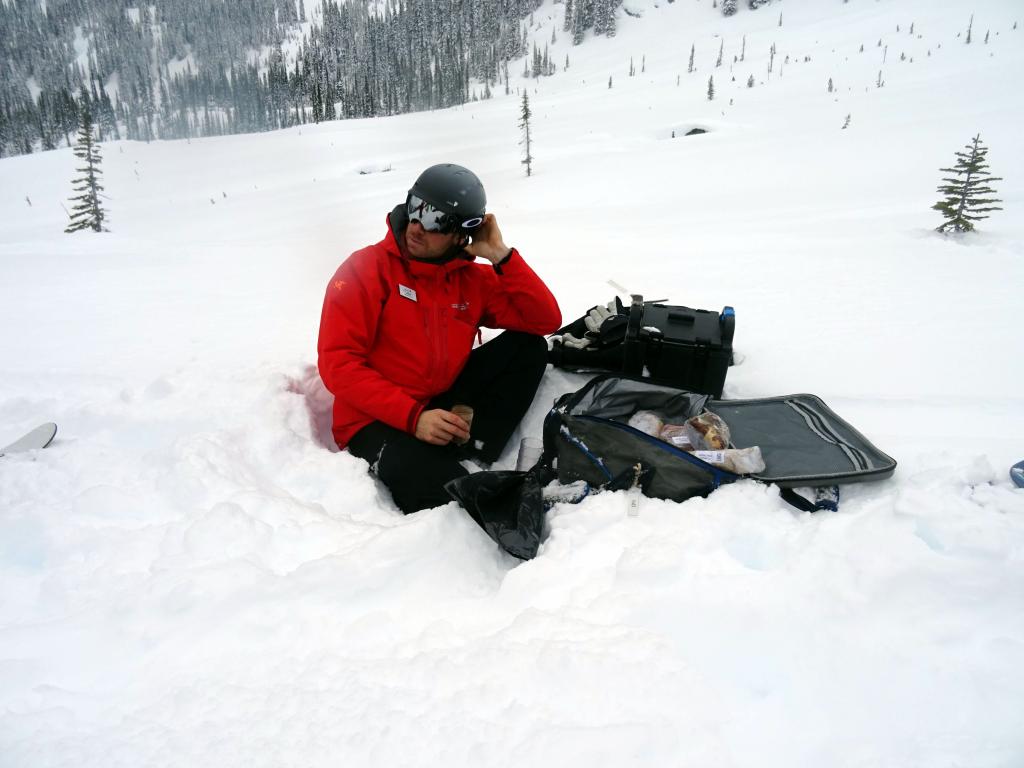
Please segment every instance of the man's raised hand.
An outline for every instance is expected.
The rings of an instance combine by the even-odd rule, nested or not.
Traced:
[[[495,264],[503,260],[509,253],[510,249],[504,242],[494,214],[486,213],[482,225],[472,234],[472,242],[464,247],[465,251],[475,257],[483,258]]]

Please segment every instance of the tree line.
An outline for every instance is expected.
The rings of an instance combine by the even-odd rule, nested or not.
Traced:
[[[49,0],[44,4],[33,2],[0,3],[0,147],[0,157],[71,145],[84,107],[92,114],[99,140],[181,138],[271,130],[311,121],[367,117],[446,107],[489,96],[493,87],[508,80],[508,63],[538,48],[527,20],[542,0],[373,0],[324,1],[314,22],[303,0],[163,0],[158,4],[136,4],[131,0]],[[567,0],[565,28],[579,44],[587,30],[613,36],[615,11],[621,0]],[[554,63],[531,70],[535,77],[554,73]]]

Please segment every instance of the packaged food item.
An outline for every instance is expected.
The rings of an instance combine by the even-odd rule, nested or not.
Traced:
[[[663,422],[662,418],[652,411],[644,410],[640,410],[633,414],[628,421],[628,425],[644,433],[654,437],[659,437],[663,427]]]
[[[710,450],[698,450],[691,453],[702,460],[738,474],[755,474],[764,471],[766,467],[759,445],[746,448],[738,449]]]
[[[700,414],[688,420],[685,425],[687,433],[695,450],[722,450],[728,447],[730,440],[730,432],[727,424],[718,415],[705,410]]]
[[[667,424],[663,426],[660,436],[660,439],[686,451],[690,451],[693,447],[690,439],[687,433],[685,425],[679,425]]]

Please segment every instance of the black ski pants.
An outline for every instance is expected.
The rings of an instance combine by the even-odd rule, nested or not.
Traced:
[[[372,470],[390,490],[396,504],[405,514],[445,504],[452,499],[443,488],[446,482],[469,474],[459,461],[469,458],[492,464],[497,459],[530,406],[547,364],[547,346],[544,337],[513,331],[505,331],[494,339],[473,350],[464,368],[449,390],[432,399],[426,409],[439,408],[450,410],[454,404],[468,404],[474,408],[470,440],[465,446],[429,444],[408,433],[378,421],[373,422],[357,432],[348,443],[349,452],[369,462]]]

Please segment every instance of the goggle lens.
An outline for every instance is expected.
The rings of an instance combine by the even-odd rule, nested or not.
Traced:
[[[467,219],[459,224],[454,215],[436,208],[428,202],[410,193],[408,200],[407,207],[409,222],[418,221],[425,231],[446,233],[454,231],[460,227],[465,230],[472,230],[480,226],[483,221],[483,217],[478,216]]]
[[[436,208],[428,202],[411,194],[407,205],[409,221],[418,221],[427,232],[449,232],[452,224],[450,215],[446,212]]]

